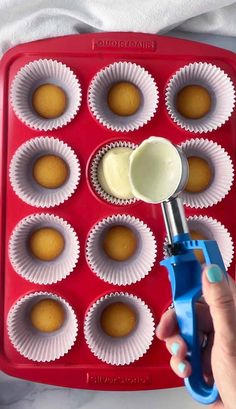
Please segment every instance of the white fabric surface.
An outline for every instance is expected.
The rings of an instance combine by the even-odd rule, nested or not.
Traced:
[[[201,32],[236,36],[236,1],[230,0],[0,0],[0,55],[14,45],[42,38],[58,36],[68,34],[96,31],[129,31],[153,33],[165,33],[176,27],[180,30],[194,32]]]

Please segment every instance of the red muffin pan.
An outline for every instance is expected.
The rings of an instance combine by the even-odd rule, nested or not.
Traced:
[[[88,174],[90,161],[94,154],[103,145],[115,141],[127,141],[137,144],[151,135],[163,136],[177,144],[200,135],[180,129],[170,118],[165,107],[165,89],[170,78],[178,69],[191,62],[209,62],[222,68],[236,84],[236,56],[231,52],[207,45],[178,39],[135,33],[99,33],[95,34],[76,35],[38,41],[17,46],[6,53],[1,62],[0,82],[1,142],[1,212],[0,333],[0,369],[11,375],[29,380],[62,386],[100,390],[142,390],[175,387],[183,384],[171,370],[169,364],[170,357],[164,344],[155,338],[146,354],[137,361],[129,365],[116,367],[103,363],[92,354],[85,341],[83,326],[86,313],[92,303],[103,295],[118,291],[133,294],[141,298],[151,308],[156,325],[171,301],[170,285],[166,270],[158,265],[163,256],[163,244],[165,232],[160,206],[147,204],[140,202],[125,206],[112,205],[99,198],[91,187]],[[72,69],[79,79],[82,90],[82,104],[77,115],[68,125],[56,130],[44,132],[31,129],[22,123],[16,116],[10,103],[9,92],[12,81],[19,69],[30,62],[42,58],[54,59],[62,62]],[[81,178],[78,188],[72,197],[59,206],[47,210],[32,207],[23,202],[14,192],[9,180],[9,164],[17,148],[23,143],[32,138],[45,135],[55,137],[67,143],[77,153],[81,167]],[[10,262],[8,252],[9,238],[15,226],[22,218],[34,213],[48,213],[57,215],[70,223],[77,233],[79,239],[81,252],[76,267],[69,277],[56,284],[48,285],[38,285],[28,282],[15,272]],[[97,277],[90,269],[86,260],[85,247],[89,231],[99,220],[114,214],[128,214],[139,218],[151,228],[157,241],[157,259],[150,273],[138,283],[121,287],[108,284]],[[36,363],[21,356],[15,349],[9,340],[6,323],[9,310],[16,301],[25,295],[36,291],[46,291],[57,294],[69,302],[77,315],[79,326],[78,336],[73,347],[64,357],[50,363]],[[142,65],[154,78],[159,90],[159,105],[156,113],[146,126],[132,132],[114,132],[99,124],[89,110],[87,99],[88,87],[95,74],[101,69],[116,61],[127,61]],[[236,235],[235,213],[236,203],[236,186],[235,181],[229,193],[219,204],[203,209],[191,209],[186,206],[186,215],[206,215],[216,219],[226,226],[234,239]],[[235,165],[236,161],[236,141],[235,137],[236,109],[229,120],[218,130],[199,136],[215,141],[227,150]],[[229,269],[229,274],[235,278],[235,257]]]

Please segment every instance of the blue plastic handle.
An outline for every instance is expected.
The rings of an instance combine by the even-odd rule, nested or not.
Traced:
[[[172,290],[172,296],[180,332],[188,347],[188,352],[187,357],[192,367],[192,374],[187,378],[185,378],[185,385],[192,397],[197,401],[203,404],[211,404],[217,400],[219,396],[217,388],[215,384],[211,387],[204,381],[201,360],[201,351],[198,337],[197,322],[195,303],[202,296],[202,286],[201,282],[202,268],[194,253],[193,249],[201,249],[204,255],[206,264],[217,264],[222,270],[226,274],[223,260],[216,241],[192,240],[187,232],[186,234],[178,235],[173,238],[173,247],[175,254],[170,257],[163,260],[160,264],[166,267],[168,271]]]

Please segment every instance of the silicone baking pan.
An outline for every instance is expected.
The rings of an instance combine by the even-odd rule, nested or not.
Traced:
[[[114,292],[126,292],[140,297],[152,311],[156,325],[171,302],[170,285],[166,270],[158,264],[163,258],[163,243],[166,236],[160,206],[147,204],[140,202],[125,206],[113,205],[99,198],[91,186],[89,171],[91,161],[95,154],[103,145],[115,141],[126,141],[137,144],[152,135],[164,136],[177,145],[192,138],[202,137],[216,142],[228,152],[234,164],[236,151],[235,133],[236,115],[235,111],[224,125],[215,131],[200,135],[183,130],[172,121],[168,114],[165,104],[165,90],[170,77],[180,68],[192,62],[206,62],[214,64],[224,70],[235,83],[236,76],[236,57],[233,53],[211,46],[189,41],[139,33],[96,33],[98,34],[75,35],[43,40],[17,46],[6,53],[1,61],[0,82],[0,97],[1,207],[0,226],[1,230],[0,299],[0,369],[13,376],[29,380],[61,386],[99,390],[141,390],[176,387],[183,384],[171,370],[169,364],[170,357],[164,344],[154,337],[152,344],[144,356],[132,364],[123,366],[113,366],[102,362],[94,356],[86,344],[83,327],[86,313],[95,300],[106,294]],[[21,67],[30,62],[41,58],[57,60],[71,68],[80,81],[82,92],[82,103],[78,114],[67,126],[47,132],[34,130],[23,124],[16,116],[10,103],[9,92],[12,81]],[[23,142],[39,136],[51,136],[66,142],[77,154],[81,167],[81,179],[77,189],[73,196],[62,204],[47,210],[33,207],[23,202],[13,191],[9,178],[9,164],[16,150]],[[77,264],[70,276],[55,284],[45,286],[30,283],[17,274],[10,263],[8,249],[10,236],[17,223],[26,216],[38,213],[47,213],[57,215],[70,223],[77,233],[80,244],[80,256]],[[137,283],[126,286],[116,286],[105,282],[97,277],[91,270],[86,260],[86,241],[90,230],[99,220],[115,214],[125,214],[137,217],[149,226],[155,236],[157,244],[157,256],[154,266],[148,275]],[[79,325],[78,335],[75,343],[70,351],[60,359],[46,363],[36,363],[21,356],[15,349],[9,340],[6,323],[9,310],[16,301],[25,295],[39,291],[46,291],[57,294],[67,300],[75,311]],[[145,68],[155,79],[159,92],[159,102],[157,111],[151,120],[141,128],[132,132],[117,132],[109,130],[99,123],[90,112],[87,100],[88,87],[98,71],[112,63],[120,61],[133,62]],[[236,201],[235,181],[229,193],[219,204],[203,209],[186,208],[186,216],[201,215],[215,218],[228,229],[233,239],[236,233],[235,215]],[[228,271],[231,276],[235,278],[235,257]]]

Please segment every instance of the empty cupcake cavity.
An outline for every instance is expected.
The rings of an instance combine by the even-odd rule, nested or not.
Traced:
[[[191,132],[198,133],[210,132],[222,126],[230,117],[233,111],[235,104],[235,91],[233,83],[227,74],[220,68],[212,64],[199,62],[200,63],[192,63],[183,67],[174,74],[167,85],[166,94],[166,105],[169,115],[177,125],[186,130]],[[177,95],[183,88],[190,85],[195,85],[203,87],[210,94],[211,102],[209,112],[198,119],[192,119],[185,117],[178,112],[177,105]]]
[[[232,161],[230,157],[223,147],[212,141],[207,139],[203,139],[193,138],[181,144],[180,147],[187,158],[193,157],[202,158],[209,165],[209,169],[211,173],[211,180],[208,186],[201,191],[199,186],[199,192],[192,192],[185,190],[182,191],[181,196],[185,204],[193,208],[205,208],[216,204],[222,200],[230,192],[234,177],[234,171]],[[198,180],[200,175],[204,179],[205,177],[204,170],[199,169],[198,176]]]
[[[18,118],[27,125],[32,128],[45,131],[60,128],[66,125],[74,118],[78,111],[81,103],[81,88],[78,80],[72,70],[64,64],[55,60],[40,59],[29,63],[22,67],[15,77],[11,86],[10,95],[11,104]],[[65,94],[66,100],[66,104],[60,116],[52,118],[46,118],[39,115],[33,107],[32,100],[34,93],[39,87],[46,84],[56,85]],[[45,104],[45,100],[42,99],[41,104]],[[57,104],[58,102],[58,95],[57,97]]]
[[[115,141],[104,146],[98,151],[92,159],[91,163],[89,167],[89,171],[90,181],[93,189],[99,197],[112,204],[119,205],[128,205],[136,202],[137,199],[133,197],[130,186],[130,190],[131,196],[128,198],[119,198],[112,195],[109,189],[106,185],[106,180],[103,175],[103,187],[100,182],[99,177],[101,171],[100,167],[105,154],[110,151],[116,148],[125,148],[134,149],[138,146],[130,142],[122,141]],[[118,175],[121,183],[124,178],[125,180],[128,179],[128,166],[127,169],[127,175],[123,174],[123,179],[121,177],[121,173]],[[127,167],[122,166],[122,172],[124,173]],[[122,192],[122,182],[119,188],[120,192]],[[125,188],[127,191],[127,184],[125,184]],[[110,177],[112,176],[110,172]]]
[[[10,238],[9,245],[9,256],[14,269],[20,275],[28,281],[39,284],[51,284],[60,281],[68,276],[74,269],[77,263],[80,251],[78,238],[73,228],[64,220],[57,216],[46,214],[36,214],[28,216],[19,222],[13,231]],[[29,241],[32,234],[46,228],[52,229],[60,234],[64,242],[63,250],[56,257],[49,260],[43,260],[35,256],[30,248]],[[56,246],[56,237],[51,244],[54,250]],[[48,247],[46,250],[50,250]]]
[[[94,227],[89,234],[86,245],[86,256],[91,269],[97,276],[105,281],[115,285],[127,285],[135,283],[145,277],[151,270],[155,262],[156,256],[156,242],[152,232],[147,225],[135,217],[127,215],[114,215],[100,221]],[[129,241],[132,240],[127,236],[125,243],[123,237],[118,238],[113,238],[114,244],[109,243],[111,249],[115,246],[116,254],[119,249],[120,244],[119,260],[115,257],[105,251],[104,242],[108,233],[113,227],[125,227],[133,233],[135,243]],[[131,247],[130,255],[126,251]],[[133,252],[132,247],[136,246]]]
[[[20,146],[15,153],[11,161],[9,174],[12,187],[18,197],[28,204],[35,207],[48,208],[61,204],[71,196],[77,188],[81,174],[79,161],[74,151],[65,143],[52,137],[37,137],[30,140]],[[47,188],[39,184],[34,177],[33,173],[34,165],[36,160],[46,155],[53,155],[63,160],[68,170],[68,174],[64,183],[60,186],[56,188]]]
[[[66,354],[71,349],[75,342],[78,331],[78,324],[76,316],[72,308],[69,303],[59,296],[46,292],[36,292],[27,295],[18,300],[11,308],[8,315],[7,322],[8,334],[11,341],[16,350],[22,355],[30,360],[40,362],[49,362],[58,359]],[[46,333],[38,330],[33,326],[30,317],[30,313],[33,306],[40,301],[45,299],[54,300],[61,305],[64,311],[64,319],[60,328],[56,331]]]
[[[152,76],[142,67],[134,63],[128,62],[116,62],[103,69],[95,75],[90,85],[88,93],[88,100],[91,112],[102,125],[114,131],[119,131],[126,132],[136,130],[145,125],[155,114],[158,104],[159,97],[158,93],[158,89]],[[120,83],[126,83],[131,84],[136,87],[140,94],[140,101],[139,106],[135,113],[127,116],[114,113],[109,106],[108,99],[109,92],[112,86]],[[130,97],[128,101],[133,101],[134,97]]]
[[[126,293],[111,293],[99,299],[94,303],[86,314],[84,328],[85,338],[89,348],[96,357],[102,361],[112,365],[127,365],[141,358],[148,350],[152,342],[154,335],[154,328],[155,328],[153,316],[149,308],[144,302],[144,301],[134,295]],[[123,303],[130,307],[134,311],[136,318],[136,323],[135,327],[128,335],[121,337],[113,337],[106,334],[102,328],[100,322],[102,313],[106,307],[113,303]]]

